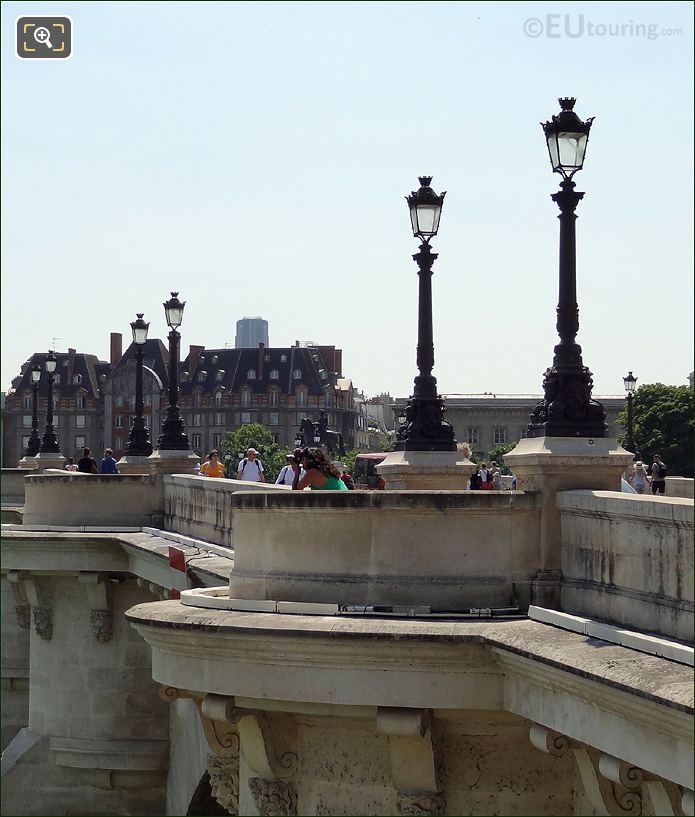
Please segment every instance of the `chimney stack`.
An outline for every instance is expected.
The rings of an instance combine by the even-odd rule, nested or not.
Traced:
[[[122,347],[123,337],[121,333],[112,332],[110,335],[110,364],[115,366],[122,357]]]
[[[260,381],[263,377],[264,361],[264,355],[265,345],[263,342],[259,342],[258,355],[258,374],[257,376]]]
[[[73,348],[68,348],[68,365],[67,382],[71,385],[73,378],[74,368],[76,356],[76,350]]]

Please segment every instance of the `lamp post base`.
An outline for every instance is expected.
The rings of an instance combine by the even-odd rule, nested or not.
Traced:
[[[120,474],[151,474],[149,455],[133,455],[125,453],[118,461],[117,465]]]
[[[383,462],[376,466],[377,471],[386,484],[386,490],[466,490],[470,476],[475,470],[475,464],[465,457],[465,453],[457,451],[401,451],[390,452]]]
[[[35,456],[36,465],[35,466],[36,469],[63,469],[67,461],[65,457],[59,452],[41,452]]]

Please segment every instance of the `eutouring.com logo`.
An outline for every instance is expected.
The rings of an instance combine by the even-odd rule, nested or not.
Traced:
[[[526,19],[523,24],[523,33],[530,38],[537,38],[544,37],[549,39],[566,37],[574,39],[584,37],[606,38],[619,37],[655,40],[661,37],[683,36],[683,29],[666,28],[654,23],[637,23],[632,20],[620,23],[598,23],[586,19],[583,14],[575,15],[555,13]]]

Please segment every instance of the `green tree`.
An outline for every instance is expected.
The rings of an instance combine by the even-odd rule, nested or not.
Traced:
[[[266,482],[274,482],[279,472],[286,462],[286,454],[291,452],[287,449],[283,449],[274,441],[272,433],[264,426],[260,424],[249,424],[243,426],[236,431],[227,433],[220,447],[223,451],[223,459],[227,477],[236,477],[238,464],[249,448],[255,448],[258,452],[264,468]]]
[[[504,462],[503,455],[515,448],[516,444],[498,444],[491,449],[488,454],[488,462],[492,462],[494,460],[500,468],[502,474],[509,474],[512,472],[505,466]]]
[[[654,453],[660,453],[670,476],[680,476],[693,477],[693,433],[694,429],[693,406],[694,390],[688,386],[668,386],[660,383],[644,385],[638,388],[633,397],[633,433],[637,450],[645,464],[651,464]],[[627,409],[619,415],[618,420],[623,427],[627,427]],[[619,442],[624,445],[628,437],[626,432],[619,436]]]

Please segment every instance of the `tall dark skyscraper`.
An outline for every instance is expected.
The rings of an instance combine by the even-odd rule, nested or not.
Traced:
[[[235,348],[255,348],[261,343],[269,347],[268,328],[268,322],[260,317],[246,317],[246,316],[236,322],[236,327]]]

